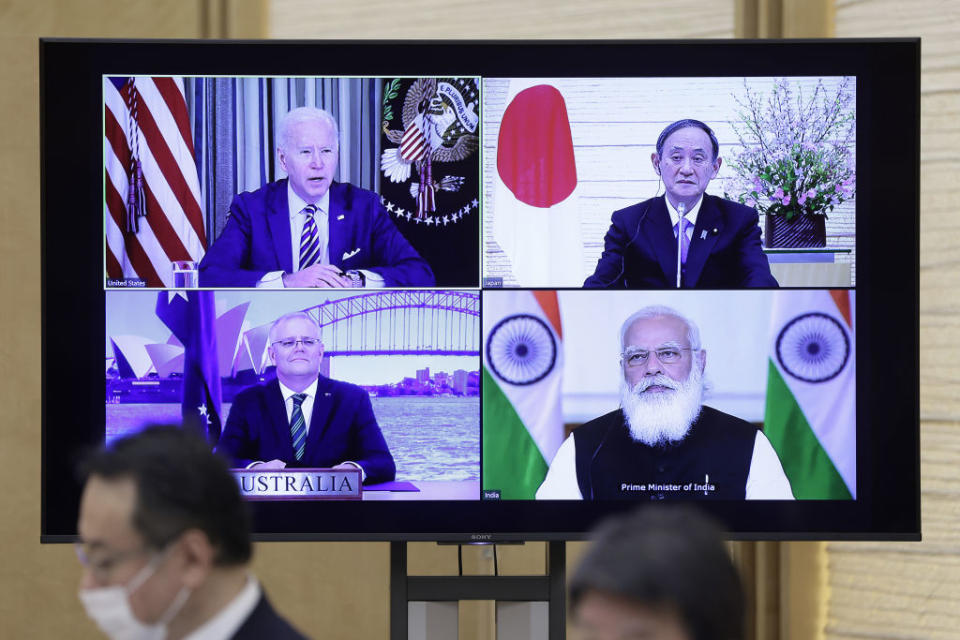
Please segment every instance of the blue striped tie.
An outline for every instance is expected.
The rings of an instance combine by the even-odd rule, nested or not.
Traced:
[[[299,264],[299,269],[302,270],[320,261],[320,241],[317,226],[314,218],[317,208],[314,204],[309,204],[301,211],[306,215],[306,219],[302,231],[300,243]]]
[[[301,405],[308,395],[300,392],[292,396],[293,402],[293,409],[291,417],[291,436],[296,459],[299,461],[303,458],[305,447],[306,430],[304,417],[301,409]]]

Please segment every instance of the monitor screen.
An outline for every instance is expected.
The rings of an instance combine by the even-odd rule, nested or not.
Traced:
[[[232,466],[250,503],[259,539],[474,540],[577,539],[604,516],[653,499],[694,501],[741,539],[919,538],[918,283],[919,239],[919,41],[905,39],[808,41],[466,42],[253,42],[41,40],[41,183],[43,234],[43,541],[73,540],[82,481],[75,470],[85,452],[159,422],[199,432]],[[324,495],[323,479],[346,469],[353,494]]]

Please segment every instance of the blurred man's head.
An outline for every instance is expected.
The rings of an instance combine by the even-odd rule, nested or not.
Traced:
[[[318,325],[309,315],[303,312],[293,312],[282,316],[276,320],[270,328],[268,354],[272,363],[276,366],[277,376],[283,384],[295,391],[302,391],[318,377],[324,350]]]
[[[744,635],[744,597],[741,583],[717,528],[710,520],[689,508],[649,505],[629,515],[612,518],[598,528],[570,582],[570,608],[578,640],[619,640],[627,638],[643,638],[649,640],[742,640]]]
[[[704,392],[703,374],[707,355],[700,345],[699,332],[695,324],[671,308],[660,306],[649,306],[628,317],[621,327],[621,366],[622,370],[621,407],[634,440],[653,446],[682,440],[699,414]]]
[[[329,112],[313,107],[302,107],[291,110],[281,117],[278,127],[277,159],[282,169],[287,173],[291,188],[306,204],[314,204],[326,193],[332,183],[338,164],[338,130],[336,121]]]
[[[84,565],[79,594],[89,614],[110,637],[125,637],[132,632],[162,635],[178,628],[186,629],[203,616],[214,586],[223,580],[223,576],[243,575],[251,554],[248,511],[225,461],[212,453],[204,439],[176,427],[153,427],[118,441],[92,455],[83,467],[87,478],[81,500],[78,527],[78,552]]]

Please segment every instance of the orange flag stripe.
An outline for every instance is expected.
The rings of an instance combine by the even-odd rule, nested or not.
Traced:
[[[852,320],[849,291],[845,289],[839,290],[830,290],[830,294],[836,304],[839,311],[842,315],[847,323],[848,327],[852,328]]]
[[[558,299],[556,291],[538,291],[532,291],[535,298],[543,310],[544,314],[550,322],[559,338],[562,339],[562,334],[561,319],[559,311]]]

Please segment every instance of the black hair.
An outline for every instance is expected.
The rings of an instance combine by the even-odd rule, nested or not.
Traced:
[[[695,640],[743,640],[745,631],[745,599],[742,584],[717,527],[710,519],[689,508],[649,505],[628,515],[609,518],[595,530],[593,541],[570,580],[570,603],[573,614],[586,594],[592,592],[621,596],[646,606],[669,607],[677,611],[691,638]]]
[[[84,477],[96,476],[109,480],[132,478],[138,491],[131,524],[145,539],[149,547],[160,551],[189,528],[203,531],[217,551],[214,561],[217,566],[243,565],[253,556],[250,535],[250,515],[226,460],[212,452],[206,441],[197,434],[174,425],[151,425],[136,434],[121,438],[89,455],[82,464],[81,472]]]
[[[656,145],[656,149],[658,156],[662,157],[663,153],[663,146],[666,140],[671,134],[680,129],[690,127],[695,127],[704,131],[708,136],[710,140],[713,152],[713,161],[719,156],[719,143],[714,133],[710,127],[701,121],[693,119],[683,119],[672,123],[665,128],[658,137]]]

